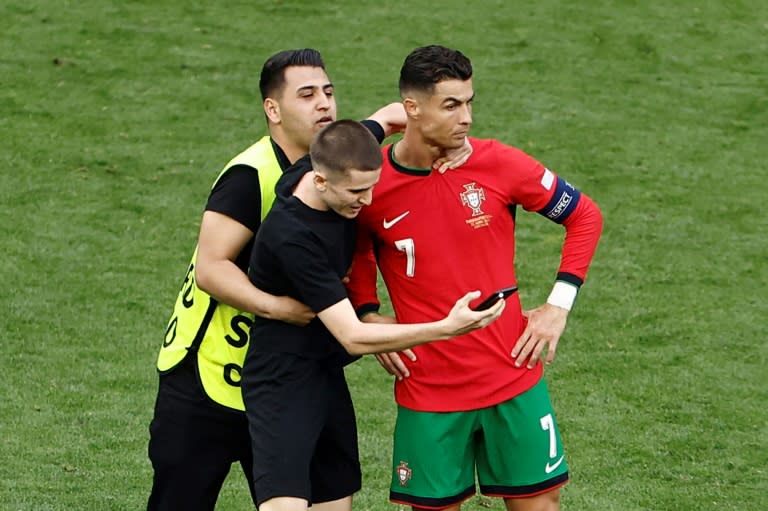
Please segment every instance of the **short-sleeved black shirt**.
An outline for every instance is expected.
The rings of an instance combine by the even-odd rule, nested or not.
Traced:
[[[351,265],[355,242],[355,220],[342,217],[333,211],[319,211],[309,207],[292,195],[292,190],[304,174],[311,169],[311,163],[307,155],[285,172],[277,183],[277,198],[269,214],[263,222],[256,236],[250,260],[249,277],[255,286],[268,293],[281,296],[290,296],[306,304],[317,313],[347,298],[346,290],[341,280],[346,274]],[[333,359],[343,365],[353,360],[317,317],[303,328],[279,321],[256,317],[251,332],[251,350],[290,353],[317,359]]]
[[[254,233],[258,231],[261,223],[261,194],[259,176],[257,170],[250,166],[242,164],[238,164],[227,169],[216,182],[209,195],[205,209],[223,214],[233,219],[249,229]],[[235,264],[245,272],[247,270],[248,262],[253,243],[253,238],[251,238],[235,260]],[[291,164],[284,152],[274,141],[270,139],[270,141],[281,169],[285,171]]]
[[[261,225],[261,196],[258,172],[251,166],[242,164],[233,166],[226,170],[216,183],[210,193],[205,209],[223,214],[233,219],[256,233]],[[248,260],[252,250],[253,237],[245,246],[234,262],[245,272],[248,266]],[[284,171],[292,165],[284,152],[271,138],[270,140],[281,169]],[[365,120],[361,122],[370,130],[380,143],[384,140],[385,133],[381,125],[372,120]]]

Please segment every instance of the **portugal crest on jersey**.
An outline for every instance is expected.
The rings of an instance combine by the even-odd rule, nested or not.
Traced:
[[[465,221],[476,229],[478,228],[488,226],[492,215],[485,214],[481,207],[483,203],[486,199],[483,187],[476,188],[476,182],[463,185],[464,191],[459,194],[462,205],[468,206],[472,212],[471,217]]]
[[[465,191],[459,194],[462,201],[462,205],[468,205],[472,210],[472,217],[483,215],[481,208],[482,203],[485,199],[484,188],[475,189],[476,183],[473,182],[468,184],[463,185],[465,190]]]
[[[407,486],[408,481],[412,478],[412,469],[408,467],[408,463],[403,461],[402,460],[396,468],[396,472],[399,483],[402,486]]]

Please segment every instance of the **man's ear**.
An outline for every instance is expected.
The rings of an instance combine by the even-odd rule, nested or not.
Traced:
[[[317,190],[321,192],[325,192],[327,188],[328,181],[324,174],[320,171],[314,170],[313,182]]]
[[[416,98],[412,97],[407,97],[403,99],[403,103],[407,117],[410,119],[418,119],[420,114],[419,102]]]
[[[274,124],[279,124],[281,119],[280,114],[280,110],[278,102],[272,98],[267,98],[264,100],[263,107],[266,115],[270,122]]]

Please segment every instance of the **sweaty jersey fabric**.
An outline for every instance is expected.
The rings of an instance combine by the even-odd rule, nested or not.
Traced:
[[[372,248],[388,290],[399,323],[435,321],[443,318],[462,295],[473,290],[481,290],[483,297],[498,289],[517,284],[514,268],[515,246],[515,206],[538,212],[568,226],[568,217],[594,203],[573,189],[564,202],[554,195],[571,186],[524,152],[496,141],[471,138],[474,153],[462,167],[443,173],[404,167],[394,162],[391,145],[384,148],[384,163],[380,181],[374,189],[372,204],[361,211],[358,221],[358,245],[349,290],[352,303],[359,311],[378,303],[375,288],[375,268],[370,254]],[[394,384],[397,404],[413,410],[434,412],[472,410],[504,402],[532,387],[542,377],[541,363],[532,369],[516,368],[510,352],[525,327],[518,294],[509,296],[503,316],[487,327],[451,340],[421,345],[413,348],[418,361],[404,360],[412,376]],[[564,248],[559,274],[578,286],[583,280],[596,244],[596,236],[571,239],[571,248]]]

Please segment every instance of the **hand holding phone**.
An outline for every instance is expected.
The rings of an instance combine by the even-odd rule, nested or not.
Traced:
[[[491,307],[497,302],[502,299],[504,299],[511,295],[518,290],[516,286],[512,286],[510,287],[503,288],[496,291],[487,297],[479,304],[472,309],[478,311],[486,310]]]

